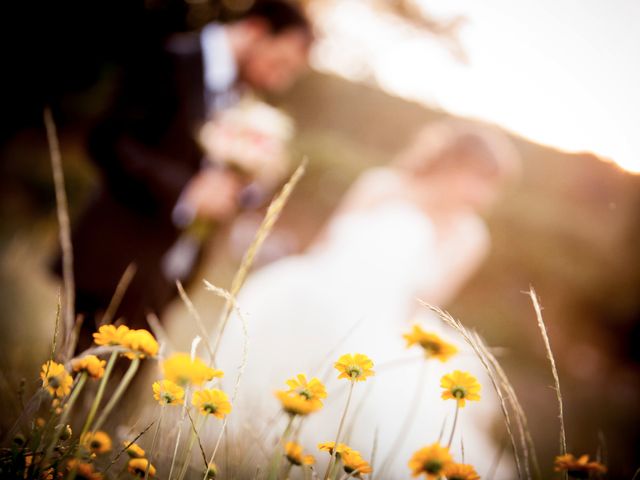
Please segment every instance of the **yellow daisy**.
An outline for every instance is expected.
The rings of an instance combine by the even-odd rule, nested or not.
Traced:
[[[218,474],[218,470],[217,466],[214,462],[210,462],[207,466],[206,478],[209,479],[214,479],[216,478]]]
[[[343,354],[333,366],[340,372],[339,378],[346,378],[352,381],[365,381],[370,376],[372,376],[376,373],[372,370],[373,366],[373,361],[363,354],[356,353],[354,354]]]
[[[342,461],[344,471],[354,477],[358,477],[362,474],[367,474],[372,472],[373,470],[370,464],[362,458],[359,452],[351,450],[347,451],[343,451],[340,457]]]
[[[130,474],[144,479],[147,468],[149,468],[149,476],[152,477],[156,475],[156,470],[154,466],[150,464],[148,459],[144,458],[133,458],[135,459],[130,459],[127,465],[127,468]]]
[[[106,432],[100,430],[95,432],[87,432],[81,437],[80,442],[83,445],[93,453],[96,454],[102,454],[111,451],[112,447],[112,442],[109,436]]]
[[[137,356],[141,358],[148,357],[155,357],[159,349],[158,343],[152,334],[148,331],[144,329],[138,329],[136,330],[131,330],[123,337],[123,346],[133,351],[133,353],[127,353],[124,355],[131,359]]]
[[[276,391],[275,395],[281,403],[283,410],[290,415],[307,415],[316,411],[322,408],[322,403],[318,400],[311,400],[301,395],[296,394],[292,394],[286,391]]]
[[[103,345],[114,346],[123,345],[124,339],[127,334],[130,330],[127,326],[123,325],[116,326],[111,324],[100,326],[97,333],[93,333],[94,342],[98,345]]]
[[[566,471],[569,477],[582,479],[583,478],[589,478],[590,473],[606,473],[607,469],[604,465],[596,461],[589,461],[589,456],[585,454],[577,458],[571,454],[564,454],[566,455],[557,456],[554,463],[554,470],[558,472]]]
[[[323,404],[321,400],[327,397],[325,386],[316,378],[311,379],[311,381],[307,381],[305,374],[300,374],[295,378],[285,381],[290,390],[286,391],[279,390],[274,393],[280,401],[284,410],[291,415],[306,415],[315,412],[322,408]]]
[[[453,399],[457,401],[459,407],[464,407],[466,400],[473,401],[480,400],[480,394],[481,386],[473,375],[466,372],[455,370],[455,371],[442,377],[441,382],[441,386],[444,390],[441,396],[442,399]]]
[[[480,480],[480,477],[473,466],[466,464],[450,463],[443,468],[442,473],[447,480]]]
[[[446,362],[449,358],[457,353],[458,349],[453,345],[442,340],[439,336],[434,333],[424,331],[419,325],[415,324],[412,328],[412,331],[403,335],[403,336],[407,342],[407,347],[410,347],[414,345],[420,345],[423,349],[427,358],[436,358],[442,362]]]
[[[289,379],[286,382],[290,389],[287,393],[296,394],[304,397],[308,400],[315,400],[319,401],[327,397],[327,395],[325,387],[319,379],[313,377],[308,383],[305,374],[298,374],[296,378]]]
[[[89,463],[81,462],[75,459],[71,459],[67,464],[67,470],[70,472],[76,470],[75,478],[79,480],[102,480],[103,476],[99,473],[94,470],[94,466]],[[60,476],[55,478],[61,478]]]
[[[198,408],[201,414],[206,415],[212,415],[217,418],[222,419],[231,412],[232,407],[227,395],[223,391],[216,389],[210,389],[197,391],[193,394],[192,404]]]
[[[60,440],[65,441],[71,438],[73,434],[73,432],[71,426],[67,424],[61,428],[60,439]]]
[[[409,467],[412,471],[412,476],[416,477],[425,474],[427,479],[432,480],[440,479],[444,469],[452,462],[452,458],[448,448],[442,446],[438,443],[434,443],[415,452],[409,462]]]
[[[220,370],[216,370],[207,366],[201,359],[197,358],[192,359],[190,355],[186,353],[175,353],[162,363],[162,370],[165,378],[183,387],[189,384],[199,386],[205,382],[213,379],[222,377],[225,374]]]
[[[104,374],[106,362],[105,360],[100,360],[97,356],[93,355],[87,355],[81,358],[72,360],[72,368],[74,372],[79,372],[83,371],[87,373],[89,377],[96,379],[100,379]]]
[[[333,452],[335,445],[335,441],[331,441],[327,442],[323,442],[318,444],[318,449],[321,451],[325,451],[329,453],[329,454],[333,454]],[[349,454],[354,453],[360,453],[348,447],[345,443],[339,443],[335,453],[338,455],[345,453]]]
[[[161,405],[178,405],[184,403],[184,397],[185,393],[183,388],[170,380],[155,381],[152,386],[154,397]]]
[[[131,458],[143,458],[145,455],[145,450],[135,443],[131,443],[127,441],[123,441],[123,445],[127,454]]]
[[[43,384],[43,388],[47,389],[50,394],[55,397],[62,397],[66,396],[70,393],[73,382],[73,379],[66,370],[64,366],[54,361],[47,361],[42,365],[40,374]]]
[[[302,446],[294,442],[287,442],[285,446],[285,455],[289,462],[295,465],[301,466],[302,465],[312,465],[316,462],[312,455],[304,455]]]

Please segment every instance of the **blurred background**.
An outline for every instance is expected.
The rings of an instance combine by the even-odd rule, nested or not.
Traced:
[[[309,156],[309,170],[291,199],[259,262],[265,263],[285,253],[301,251],[319,231],[350,184],[364,168],[387,163],[425,122],[456,115],[495,123],[509,133],[524,161],[522,180],[487,218],[493,243],[489,259],[448,309],[467,325],[478,329],[490,345],[503,347],[502,361],[526,410],[545,476],[551,476],[552,460],[558,449],[558,420],[550,372],[529,299],[523,292],[533,285],[540,296],[563,388],[569,449],[575,453],[605,451],[611,478],[631,478],[640,461],[640,221],[640,116],[640,29],[640,4],[631,0],[509,2],[505,0],[435,2],[428,0],[310,0],[305,3],[319,38],[311,54],[311,70],[285,95],[266,99],[292,117],[297,131],[291,146],[292,159]],[[98,185],[97,174],[85,150],[86,133],[110,102],[119,73],[118,58],[138,36],[199,28],[210,20],[229,18],[248,7],[249,1],[151,0],[139,2],[50,2],[28,12],[17,10],[15,27],[3,31],[5,73],[1,90],[3,116],[0,134],[0,309],[3,329],[0,352],[3,412],[16,412],[21,398],[36,387],[36,373],[50,347],[60,284],[48,269],[57,252],[57,227],[51,170],[41,108],[49,102],[58,125],[72,221],[81,213]],[[262,213],[249,212],[216,238],[200,276],[227,287]],[[168,329],[180,348],[187,349],[196,329],[182,305],[176,302],[166,314]],[[190,293],[203,316],[212,326],[221,305],[197,284]]]

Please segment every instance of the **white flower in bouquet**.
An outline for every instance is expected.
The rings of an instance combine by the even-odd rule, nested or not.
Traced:
[[[207,121],[200,130],[199,140],[209,160],[216,163],[220,163],[239,170],[253,178],[257,182],[268,188],[275,186],[286,174],[289,162],[287,150],[287,145],[294,133],[293,120],[283,112],[260,101],[248,99],[235,106],[216,115],[214,119]]]

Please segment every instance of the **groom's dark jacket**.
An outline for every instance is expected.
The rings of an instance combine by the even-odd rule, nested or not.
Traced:
[[[178,34],[152,48],[144,49],[125,66],[113,107],[89,136],[89,152],[98,167],[101,178],[101,188],[75,227],[73,234],[75,280],[77,289],[77,313],[86,314],[87,328],[95,328],[94,315],[107,307],[120,278],[129,264],[135,263],[137,272],[125,294],[116,317],[124,316],[127,324],[135,326],[145,325],[147,312],[160,313],[175,294],[175,283],[165,277],[161,269],[161,259],[178,238],[180,232],[173,224],[171,214],[177,200],[188,181],[200,170],[202,153],[196,141],[197,129],[205,117],[206,106],[202,52],[198,34]]]

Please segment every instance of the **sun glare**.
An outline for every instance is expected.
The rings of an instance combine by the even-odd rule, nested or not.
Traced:
[[[459,35],[469,62],[464,64],[456,60],[434,36],[407,25],[389,14],[374,10],[367,1],[341,0],[327,5],[315,15],[322,35],[311,60],[316,68],[356,81],[373,77],[382,88],[390,93],[456,114],[488,121],[533,141],[571,152],[591,152],[606,160],[611,160],[627,171],[640,173],[640,136],[636,132],[640,126],[640,94],[636,86],[640,83],[640,33],[631,19],[640,17],[640,4],[618,0],[606,5],[593,1],[560,3],[549,0],[526,4],[494,0],[483,2],[464,0],[440,3],[423,1],[430,14],[442,19],[460,15],[467,19]],[[358,18],[358,29],[353,28],[353,18]]]

